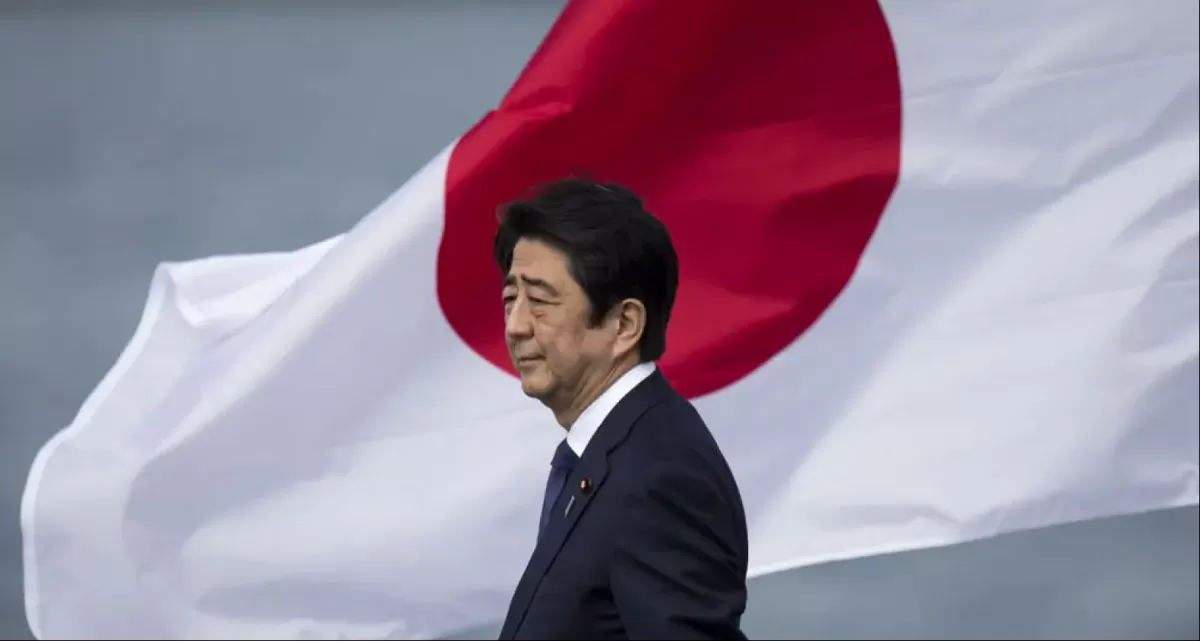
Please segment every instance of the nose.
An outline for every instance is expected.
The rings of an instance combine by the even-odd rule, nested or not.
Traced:
[[[526,339],[532,336],[533,323],[527,306],[522,299],[519,297],[513,301],[506,314],[505,321],[505,334],[510,343],[516,340]]]

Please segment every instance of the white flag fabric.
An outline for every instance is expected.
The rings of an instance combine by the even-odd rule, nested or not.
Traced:
[[[669,226],[681,257],[681,287],[661,369],[679,390],[693,399],[725,451],[746,497],[753,576],[825,561],[950,544],[1032,527],[1197,503],[1198,233],[1198,5],[1190,0],[1009,2],[584,0],[570,3],[501,103],[345,235],[298,251],[214,258],[159,267],[133,339],[70,424],[38,452],[22,505],[27,614],[38,638],[421,638],[500,618],[533,545],[545,467],[561,434],[548,411],[522,395],[503,351],[500,276],[489,255],[496,206],[535,184],[579,171],[630,185]]]

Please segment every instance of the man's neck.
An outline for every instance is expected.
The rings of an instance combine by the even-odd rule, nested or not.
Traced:
[[[616,381],[639,364],[635,361],[615,363],[610,368],[586,379],[570,400],[564,404],[563,408],[554,410],[556,420],[565,429],[569,430],[582,413]]]

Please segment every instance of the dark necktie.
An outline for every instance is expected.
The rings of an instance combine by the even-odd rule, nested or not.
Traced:
[[[577,456],[564,439],[557,448],[551,463],[551,469],[548,477],[542,509],[538,536],[540,540],[548,524],[551,511],[560,494],[571,471],[578,460]]]

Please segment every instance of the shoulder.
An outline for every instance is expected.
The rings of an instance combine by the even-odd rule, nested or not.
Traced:
[[[631,431],[629,438],[610,460],[610,473],[617,488],[612,494],[613,519],[616,549],[628,552],[643,545],[658,549],[690,549],[697,558],[718,559],[720,565],[745,572],[748,552],[747,526],[744,506],[735,480],[718,446],[697,412],[685,398],[678,401],[667,401],[650,408]]]
[[[705,422],[691,403],[681,396],[671,395],[650,407],[637,419],[626,441],[614,452],[612,473],[621,476],[620,485],[628,496],[637,499],[668,496],[680,500],[741,506],[741,499],[730,469],[717,443]]]
[[[649,408],[636,420],[622,449],[628,449],[631,457],[650,457],[667,467],[695,467],[706,468],[718,463],[723,466],[724,458],[717,443],[707,425],[695,407],[686,399],[676,394],[671,394]]]

